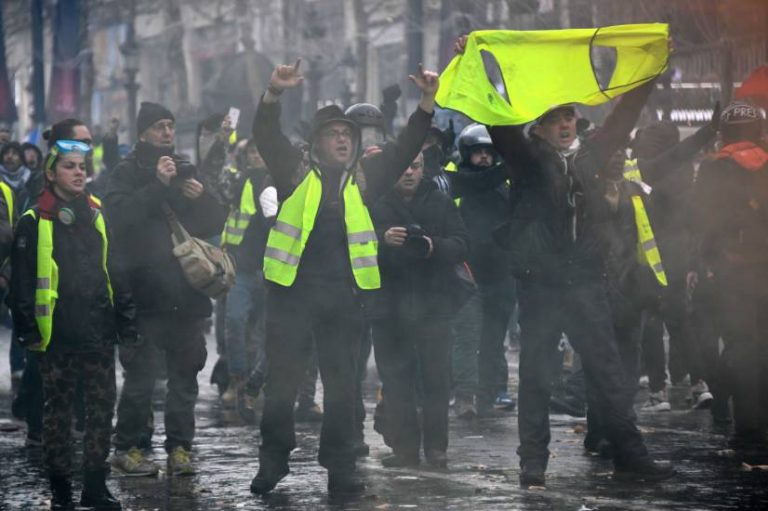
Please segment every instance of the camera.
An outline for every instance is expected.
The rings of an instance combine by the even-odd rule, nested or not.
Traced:
[[[429,254],[430,245],[426,239],[427,233],[419,224],[410,224],[405,227],[407,235],[402,248],[407,251],[410,256],[421,259],[426,258]]]
[[[176,176],[174,177],[174,181],[184,181],[191,178],[194,178],[196,173],[196,169],[194,165],[188,160],[176,157],[173,158],[176,168]]]

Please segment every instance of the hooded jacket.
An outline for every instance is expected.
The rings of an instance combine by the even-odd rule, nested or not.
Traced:
[[[104,201],[106,215],[112,227],[120,268],[127,273],[139,313],[164,313],[173,312],[202,317],[209,316],[212,312],[210,300],[189,285],[173,252],[170,226],[161,206],[166,202],[191,236],[205,239],[221,234],[227,214],[227,208],[219,203],[206,191],[194,201],[183,196],[180,187],[173,183],[166,187],[156,176],[157,161],[164,152],[171,156],[171,151],[162,151],[144,142],[139,142],[132,153],[119,163],[109,181]],[[196,176],[196,169],[191,165],[187,170]]]
[[[303,151],[293,145],[283,133],[280,124],[280,103],[266,103],[261,101],[257,109],[253,126],[253,137],[276,187],[279,201],[283,201],[292,194],[295,189],[312,167],[318,168],[322,182],[322,198],[313,229],[303,253],[296,280],[295,286],[306,284],[324,286],[352,286],[353,280],[349,260],[341,192],[344,176],[356,166],[360,151],[360,140],[359,129],[346,117],[339,107],[333,105],[319,110],[313,119],[308,162]],[[369,206],[390,189],[418,154],[429,129],[432,116],[419,108],[409,119],[408,124],[396,141],[387,143],[381,152],[360,162],[366,185],[362,200]],[[353,129],[354,159],[347,169],[326,167],[317,164],[314,152],[314,144],[320,130],[331,122],[346,122]]]

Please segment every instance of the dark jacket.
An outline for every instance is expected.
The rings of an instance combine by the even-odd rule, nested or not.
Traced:
[[[108,269],[114,296],[114,306],[110,303],[106,276],[102,268],[102,239],[94,225],[97,210],[83,197],[67,205],[75,211],[76,222],[68,226],[55,219],[53,226],[53,258],[59,270],[58,297],[54,310],[52,335],[48,351],[84,352],[108,349],[119,339],[129,341],[136,338],[136,310],[128,286],[114,264],[114,245],[109,244]],[[13,268],[10,300],[15,332],[25,345],[33,344],[41,340],[35,317],[35,294],[37,275],[38,224],[41,215],[55,218],[54,208],[35,206],[36,217],[25,215],[18,222],[12,257]],[[42,197],[54,198],[51,192],[45,192]],[[57,203],[54,199],[46,202],[50,205]]]
[[[496,126],[489,129],[495,148],[504,160],[514,185],[510,191],[511,219],[507,230],[512,270],[517,277],[564,284],[603,277],[605,270],[603,257],[606,251],[602,235],[610,218],[609,206],[604,197],[605,183],[601,172],[606,166],[611,156],[624,145],[653,86],[652,81],[624,95],[606,120],[603,126],[583,142],[575,154],[565,155],[535,135],[528,141],[519,126]]]
[[[503,164],[497,164],[488,168],[478,168],[465,164],[458,167],[457,171],[448,173],[451,180],[453,196],[461,198],[459,210],[470,237],[470,250],[469,263],[479,284],[497,282],[509,276],[508,251],[497,243],[494,237],[495,230],[509,220],[509,188],[506,183],[507,174]]]
[[[752,144],[750,149],[730,152],[728,146],[716,156],[702,163],[695,187],[694,206],[694,229],[698,244],[698,270],[713,272],[720,283],[746,291],[765,291],[768,281],[768,152]]]
[[[415,319],[451,315],[457,310],[455,301],[457,281],[456,266],[464,261],[468,254],[469,236],[457,208],[450,198],[438,190],[433,181],[423,181],[411,201],[406,202],[397,191],[393,190],[386,194],[372,207],[371,212],[379,239],[384,240],[384,232],[392,227],[404,227],[414,224],[419,225],[433,242],[433,253],[426,259],[423,253],[408,246],[409,241],[403,247],[392,247],[381,242],[379,246],[379,261],[382,279],[382,290],[390,317]]]
[[[342,200],[340,196],[341,182],[345,169],[319,168],[322,183],[322,199],[313,229],[303,253],[295,285],[307,284],[323,286],[349,286],[353,281],[349,260]],[[259,103],[254,120],[253,136],[276,187],[279,201],[283,201],[290,196],[309,170],[305,164],[303,152],[292,144],[282,132],[280,125],[280,103]],[[390,189],[419,153],[431,123],[432,116],[419,108],[411,116],[406,127],[394,142],[387,143],[381,152],[360,162],[365,177],[366,187],[362,197],[369,206]]]
[[[110,221],[121,268],[128,274],[139,313],[159,313],[176,312],[196,316],[209,316],[212,311],[209,298],[198,292],[188,284],[178,261],[172,252],[171,229],[161,206],[166,202],[175,213],[180,222],[192,236],[204,239],[221,234],[228,210],[205,191],[197,200],[186,199],[182,194],[180,187],[174,183],[166,187],[156,176],[156,166],[159,156],[155,150],[140,142],[134,151],[117,166],[109,181],[104,201],[106,214]],[[188,170],[194,176],[197,172],[192,165]]]
[[[689,250],[692,242],[691,235],[691,199],[693,191],[694,169],[691,160],[699,151],[715,137],[716,129],[709,123],[694,134],[663,153],[652,158],[638,158],[638,166],[645,182],[651,186],[653,190],[646,198],[646,207],[662,258],[663,264],[668,277],[672,281],[684,280],[686,275]]]

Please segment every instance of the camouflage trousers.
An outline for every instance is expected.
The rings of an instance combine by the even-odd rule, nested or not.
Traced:
[[[39,364],[43,385],[44,404],[43,431],[44,459],[50,474],[70,475],[72,463],[72,438],[71,431],[73,412],[73,403],[78,380],[82,381],[85,406],[85,433],[83,441],[83,470],[88,471],[105,469],[110,447],[110,438],[116,398],[115,365],[114,349],[85,353],[58,353],[52,352],[39,354]]]

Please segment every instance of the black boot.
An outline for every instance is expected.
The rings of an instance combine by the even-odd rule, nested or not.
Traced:
[[[287,462],[276,462],[265,458],[261,458],[259,468],[257,474],[251,482],[250,489],[252,493],[262,495],[267,493],[274,489],[277,484],[289,473],[289,468]]]
[[[669,464],[656,462],[647,457],[640,458],[620,463],[614,461],[615,470],[614,468],[613,479],[616,481],[638,483],[653,483],[662,481],[671,478],[677,474],[676,470]]]
[[[545,474],[548,461],[547,459],[529,459],[529,460],[520,460],[520,470],[519,479],[521,489],[529,489],[533,487],[545,487],[546,483]]]
[[[86,471],[84,474],[83,491],[82,490],[80,505],[84,507],[94,508],[100,510],[122,510],[121,503],[112,496],[106,485],[106,470],[101,469],[97,470]]]
[[[353,494],[358,494],[365,491],[366,485],[358,473],[354,470],[345,470],[341,471],[329,471],[328,476],[328,489],[329,493],[334,495]]]
[[[72,500],[72,487],[70,479],[66,476],[58,475],[50,475],[50,485],[52,494],[51,505],[51,510],[74,510],[74,504]]]

